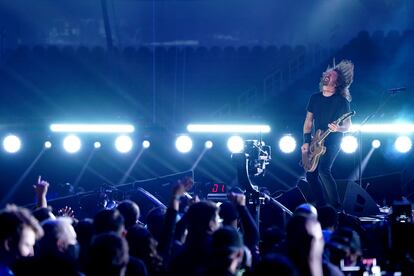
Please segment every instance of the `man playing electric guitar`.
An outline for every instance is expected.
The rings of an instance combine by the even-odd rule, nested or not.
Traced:
[[[350,112],[350,105],[351,97],[349,89],[353,79],[353,64],[349,61],[344,60],[332,68],[329,69],[323,73],[320,83],[320,92],[316,93],[311,96],[307,106],[307,112],[304,124],[303,131],[304,140],[301,149],[303,155],[309,153],[309,146],[312,140],[311,133],[313,129],[325,131],[329,128],[332,133],[324,140],[324,145],[326,149],[325,153],[320,156],[319,163],[314,171],[306,173],[306,178],[310,186],[317,205],[321,206],[327,203],[340,210],[341,206],[336,183],[330,171],[339,151],[343,132],[347,132],[351,125],[351,119],[347,118],[340,124],[336,124],[334,121],[344,114]],[[324,192],[325,191],[328,198],[325,197]]]

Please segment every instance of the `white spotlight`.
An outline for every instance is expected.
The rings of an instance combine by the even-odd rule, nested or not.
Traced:
[[[213,146],[213,142],[211,140],[207,140],[209,141],[206,141],[204,145],[206,149],[211,149]]]
[[[187,153],[192,149],[193,143],[190,137],[186,135],[180,135],[176,140],[175,145],[178,151],[182,153]]]
[[[366,124],[362,126],[358,124],[352,124],[350,131],[353,132],[359,131],[367,133],[413,133],[414,131],[414,124],[408,123],[393,123],[391,124]]]
[[[46,141],[44,144],[44,146],[46,149],[50,149],[52,147],[52,143],[50,141]]]
[[[407,136],[399,136],[396,140],[394,144],[395,149],[399,152],[402,153],[406,153],[411,150],[412,146],[412,142],[410,138]]]
[[[381,144],[380,140],[376,139],[375,138],[372,142],[372,147],[375,149],[379,148],[381,145]]]
[[[97,149],[101,148],[101,143],[99,141],[95,141],[97,142],[94,142],[94,148]]]
[[[80,138],[74,135],[69,135],[64,139],[63,144],[64,149],[69,153],[75,153],[79,151],[81,147],[81,143]]]
[[[243,151],[244,147],[244,140],[239,136],[232,136],[228,139],[227,144],[227,146],[231,153],[239,153]]]
[[[53,132],[76,133],[132,133],[135,129],[133,125],[127,124],[51,124],[49,129]]]
[[[125,135],[120,135],[122,136],[118,136],[115,141],[115,148],[121,153],[127,153],[131,150],[133,146],[133,142],[131,138],[130,137]]]
[[[150,145],[150,141],[146,140],[145,139],[142,143],[142,147],[146,149],[150,147],[151,143]]]
[[[343,137],[341,144],[341,148],[344,152],[349,154],[353,153],[357,150],[358,146],[358,142],[356,138],[353,136],[348,135],[348,136]]]
[[[187,127],[187,131],[192,132],[215,133],[269,133],[271,130],[270,126],[266,125],[243,125],[235,124],[237,125],[229,124],[188,124]]]
[[[3,141],[3,147],[6,152],[10,153],[14,153],[18,152],[21,148],[21,142],[20,138],[14,135],[9,135],[5,137]]]
[[[290,135],[284,135],[279,141],[279,146],[280,150],[284,153],[292,153],[296,148],[296,144],[297,146],[296,140]]]

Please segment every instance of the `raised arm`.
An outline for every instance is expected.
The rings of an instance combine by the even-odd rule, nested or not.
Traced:
[[[49,185],[50,184],[46,181],[42,180],[41,176],[39,176],[37,182],[33,187],[35,191],[36,197],[36,207],[39,208],[46,208],[47,206],[47,201],[46,197]]]

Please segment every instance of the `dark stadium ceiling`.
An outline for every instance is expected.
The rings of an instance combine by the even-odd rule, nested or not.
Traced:
[[[194,45],[211,46],[270,45],[322,43],[332,46],[340,45],[348,40],[361,30],[375,31],[379,29],[387,31],[392,29],[403,30],[414,26],[413,0],[374,0],[354,1],[336,0],[332,1],[320,0],[311,1],[307,0],[290,1],[280,0],[262,0],[258,1],[242,0],[161,1],[123,0],[63,0],[59,1],[45,0],[1,0],[0,5],[0,28],[5,46],[12,47],[18,44],[96,45],[105,44],[102,14],[102,2],[107,4],[108,16],[115,45],[122,47],[133,45]]]

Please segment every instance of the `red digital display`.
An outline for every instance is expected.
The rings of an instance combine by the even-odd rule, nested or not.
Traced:
[[[211,189],[211,193],[226,193],[226,185],[222,183],[214,183],[213,185],[212,183]]]

